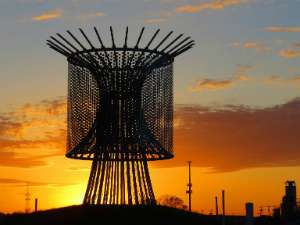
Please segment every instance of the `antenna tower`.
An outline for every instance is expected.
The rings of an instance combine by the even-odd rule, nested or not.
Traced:
[[[25,201],[25,213],[29,213],[30,211],[30,205],[31,195],[29,191],[29,186],[28,182],[26,186]]]
[[[187,185],[188,188],[186,192],[188,194],[189,202],[189,210],[191,213],[191,204],[192,204],[191,202],[192,198],[191,200],[192,190],[191,175],[191,163],[193,162],[189,161],[188,162],[188,171],[189,181]]]

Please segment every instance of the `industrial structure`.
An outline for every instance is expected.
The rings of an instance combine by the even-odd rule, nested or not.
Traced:
[[[187,189],[186,193],[188,194],[188,202],[189,200],[188,208],[191,213],[192,209],[192,189],[191,174],[191,161],[188,161],[188,180]]]
[[[218,198],[219,197],[215,196],[215,215],[218,216],[219,215],[218,202]]]
[[[138,33],[136,42],[132,47],[128,43],[129,35],[127,26],[121,45],[116,44],[112,26],[109,32],[104,32],[112,38],[108,47],[106,43],[95,26],[92,34],[88,35],[80,28],[78,36],[69,31],[65,35],[59,34],[52,36],[46,41],[49,47],[67,57],[68,65],[68,115],[67,148],[66,157],[84,160],[92,160],[91,171],[84,199],[84,204],[125,205],[155,204],[155,198],[150,178],[147,161],[173,158],[173,66],[174,58],[193,47],[194,41],[181,34],[170,40],[173,31],[169,32],[157,41],[159,29],[143,43],[144,28]]]
[[[251,202],[247,202],[245,205],[246,214],[245,217],[245,225],[253,225],[254,223],[254,210],[253,203]]]
[[[222,190],[222,225],[225,225],[226,224],[226,220],[225,207],[225,190]]]
[[[31,195],[29,189],[29,183],[27,183],[26,186],[25,201],[25,213],[29,213],[31,209],[30,208]]]
[[[293,217],[297,212],[297,200],[296,189],[296,185],[295,181],[286,181],[285,184],[285,194],[283,198],[282,197],[281,210],[281,215],[286,218],[291,217]]]

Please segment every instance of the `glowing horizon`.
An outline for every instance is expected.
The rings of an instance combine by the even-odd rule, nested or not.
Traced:
[[[248,201],[253,202],[256,216],[260,205],[279,205],[284,194],[284,181],[293,179],[300,186],[300,152],[299,128],[300,124],[300,28],[299,1],[270,1],[186,0],[149,0],[145,1],[131,0],[74,1],[70,0],[55,1],[43,0],[5,0],[0,3],[1,42],[0,65],[0,149],[0,212],[24,211],[26,183],[30,183],[32,209],[35,196],[39,199],[39,209],[45,209],[81,203],[87,183],[91,162],[65,159],[66,124],[67,64],[64,58],[49,50],[45,43],[50,35],[68,30],[76,32],[79,26],[89,31],[95,24],[100,30],[107,30],[111,24],[116,30],[116,38],[123,35],[127,24],[132,35],[146,24],[146,32],[152,33],[160,27],[162,36],[170,30],[189,35],[195,40],[196,46],[182,57],[178,57],[175,64],[174,95],[175,110],[174,119],[174,159],[150,164],[150,173],[156,197],[167,194],[179,196],[187,203],[186,189],[187,179],[187,160],[193,160],[193,210],[206,213],[214,212],[214,196],[219,195],[224,188],[226,192],[226,211],[230,214],[244,214],[244,204]],[[109,33],[102,38],[107,46],[111,45]],[[128,39],[134,43],[137,37],[133,35]]]

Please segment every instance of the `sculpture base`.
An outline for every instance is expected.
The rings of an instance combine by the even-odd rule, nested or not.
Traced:
[[[134,159],[126,159],[124,154],[119,153],[122,160],[114,160],[100,161],[95,157],[92,164],[91,171],[86,192],[85,195],[83,204],[117,205],[152,205],[156,204],[155,198],[150,178],[147,160],[138,156]]]

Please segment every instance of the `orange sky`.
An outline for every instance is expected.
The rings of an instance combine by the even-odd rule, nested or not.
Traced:
[[[32,209],[34,197],[39,197],[39,206],[43,209],[81,203],[88,178],[90,163],[65,158],[66,122],[67,60],[46,47],[46,39],[57,32],[64,33],[67,29],[78,33],[78,27],[82,27],[89,34],[93,31],[92,27],[97,26],[103,33],[103,41],[107,47],[111,46],[109,26],[114,26],[117,46],[122,45],[125,27],[129,26],[128,43],[135,43],[142,26],[146,25],[145,38],[139,45],[143,47],[158,26],[161,30],[157,37],[162,37],[172,30],[174,36],[183,33],[195,40],[195,48],[176,59],[174,65],[174,100],[175,106],[174,131],[174,145],[175,159],[151,163],[151,175],[156,195],[172,194],[181,197],[186,203],[187,160],[193,160],[193,209],[207,213],[214,208],[214,196],[226,190],[226,208],[229,214],[243,214],[245,201],[254,201],[256,214],[260,205],[279,205],[284,192],[284,182],[289,179],[300,185],[300,140],[299,136],[300,118],[300,37],[300,1],[264,0],[149,0],[145,1],[135,0],[61,0],[57,1],[41,0],[0,0],[0,69],[0,212],[24,211],[26,183],[30,184]]]
[[[167,194],[177,195],[187,202],[186,190],[187,176],[186,160],[193,160],[193,209],[207,213],[214,209],[214,195],[220,195],[222,189],[226,189],[226,208],[228,213],[235,214],[244,214],[244,202],[251,201],[255,203],[256,214],[260,205],[279,205],[284,192],[284,182],[289,179],[300,181],[299,168],[297,162],[299,141],[296,133],[289,132],[299,125],[300,118],[299,103],[297,99],[280,106],[256,110],[248,108],[228,106],[222,109],[194,106],[176,106],[174,123],[175,135],[175,159],[150,164],[152,181],[157,197]],[[0,131],[2,138],[0,142],[2,156],[0,160],[1,168],[0,191],[1,195],[0,210],[7,212],[24,210],[25,202],[26,183],[29,182],[33,209],[33,200],[36,196],[42,209],[81,203],[89,173],[90,162],[68,159],[64,157],[65,145],[65,120],[66,110],[64,97],[50,100],[46,100],[35,104],[26,104],[10,112],[2,113]],[[279,131],[280,136],[274,138]]]

